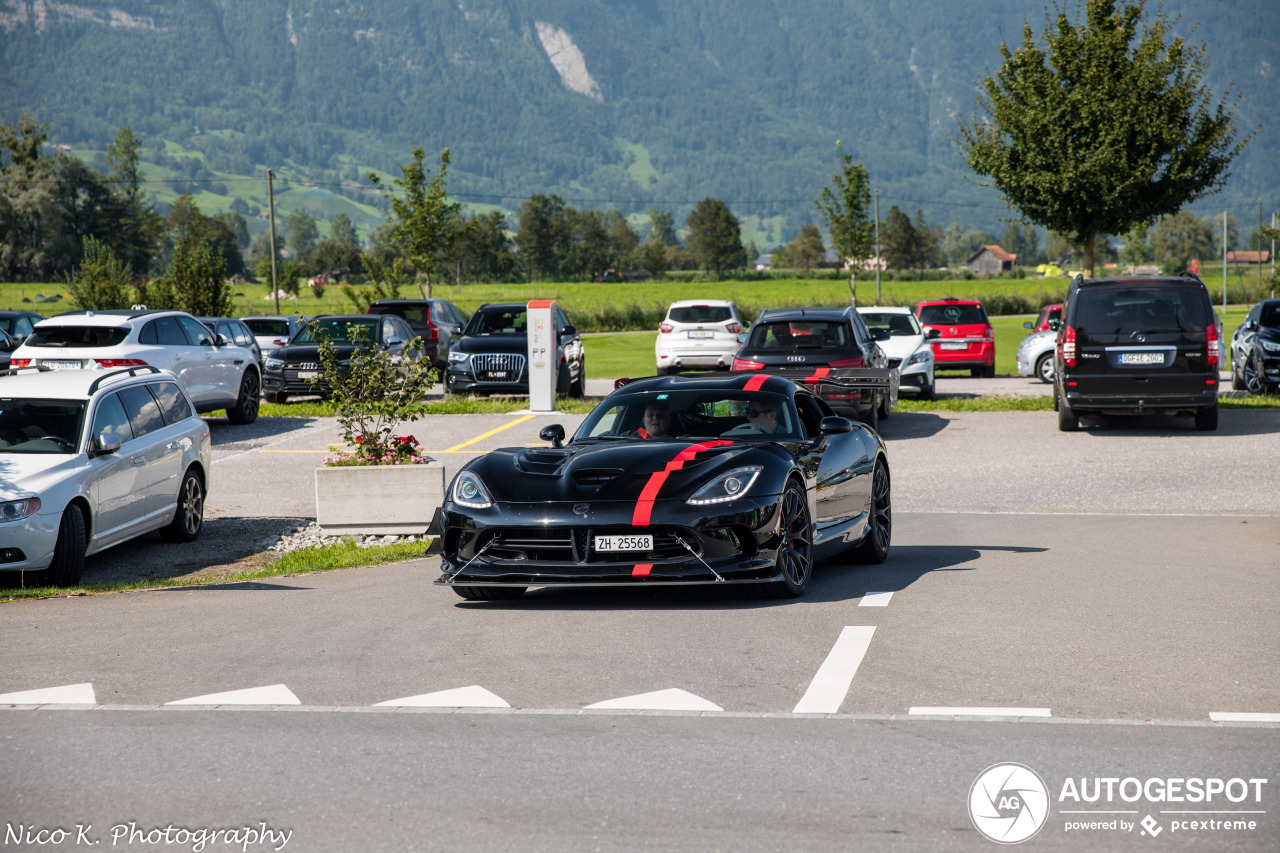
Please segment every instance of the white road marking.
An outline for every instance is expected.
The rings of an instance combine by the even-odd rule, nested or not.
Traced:
[[[1210,712],[1209,718],[1216,722],[1271,722],[1280,723],[1280,713],[1223,712]]]
[[[1051,710],[1047,708],[1036,708],[1014,707],[919,706],[910,708],[907,714],[914,715],[960,716],[997,716],[1020,717],[1051,717]]]
[[[805,694],[793,710],[793,713],[838,713],[858,668],[869,646],[875,627],[859,626],[847,626],[843,630],[827,657],[817,672]]]
[[[894,592],[890,591],[888,592],[867,592],[860,601],[859,606],[866,607],[887,607]]]
[[[0,704],[82,704],[97,705],[92,683],[77,684],[9,693],[0,695]]]
[[[403,707],[499,708],[510,708],[509,704],[495,694],[478,685],[467,687],[457,688],[377,703],[374,707],[390,706]]]
[[[603,701],[586,706],[586,710],[606,709],[627,710],[667,710],[690,711],[724,711],[721,707],[705,699],[678,688],[668,689]]]
[[[165,703],[167,705],[301,705],[300,700],[283,684],[273,685],[204,695]]]

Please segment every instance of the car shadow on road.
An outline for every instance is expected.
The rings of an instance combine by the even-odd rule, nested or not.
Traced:
[[[1197,434],[1210,441],[1216,436],[1241,436],[1271,434],[1280,431],[1280,412],[1274,409],[1221,409],[1217,430],[1197,433],[1193,418],[1162,415],[1080,417],[1081,433],[1096,437],[1127,436],[1160,437]],[[1052,429],[1054,423],[1050,422],[1046,425]]]
[[[943,431],[950,423],[950,419],[939,414],[927,412],[912,413],[896,412],[890,418],[879,420],[878,431],[882,438],[887,440],[928,438]]]
[[[564,587],[547,587],[531,590],[518,600],[507,602],[456,602],[460,609],[476,609],[614,611],[629,610],[741,610],[783,606],[795,603],[816,603],[854,600],[873,592],[899,592],[929,573],[943,571],[974,571],[976,566],[964,565],[979,560],[984,552],[1041,553],[1048,548],[1025,546],[909,546],[895,547],[884,564],[870,566],[838,561],[817,563],[808,591],[801,599],[753,599],[742,584],[712,584],[692,586]]]
[[[310,417],[282,417],[260,418],[250,424],[234,425],[224,417],[210,417],[203,417],[210,427],[212,445],[216,447],[263,440],[280,436],[304,428],[318,419]]]

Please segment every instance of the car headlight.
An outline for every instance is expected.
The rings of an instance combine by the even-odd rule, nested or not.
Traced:
[[[448,361],[450,365],[466,363],[470,357],[470,353],[460,352],[450,352],[448,355]]]
[[[37,496],[28,498],[0,503],[0,523],[18,521],[29,517],[37,512],[41,505],[41,500]]]
[[[742,497],[749,491],[762,469],[758,464],[734,469],[717,476],[698,490],[687,502],[694,505],[701,505],[721,503]]]
[[[455,478],[451,491],[451,498],[454,503],[471,508],[486,508],[492,506],[493,501],[485,486],[477,475],[468,471],[464,471]]]
[[[278,371],[282,370],[284,366],[284,362],[282,359],[269,357],[265,359],[265,367],[267,370]]]
[[[1280,343],[1273,342],[1259,339],[1258,342],[1264,351],[1275,353],[1280,351]]]
[[[919,349],[914,353],[910,357],[906,362],[905,366],[927,362],[932,357],[932,348],[927,346]]]

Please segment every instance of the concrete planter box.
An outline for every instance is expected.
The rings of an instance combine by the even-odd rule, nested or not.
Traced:
[[[370,534],[375,535],[420,535],[426,531],[436,510],[443,502],[445,483],[444,464],[434,463],[403,465],[323,467],[315,470],[317,521],[324,535]]]

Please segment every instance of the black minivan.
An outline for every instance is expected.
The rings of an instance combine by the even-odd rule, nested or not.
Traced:
[[[1060,431],[1076,431],[1082,416],[1164,414],[1194,417],[1196,430],[1216,430],[1218,422],[1218,391],[1222,346],[1208,290],[1199,278],[1189,274],[1179,277],[1137,277],[1088,280],[1078,277],[1070,284],[1057,339],[1054,401]]]

